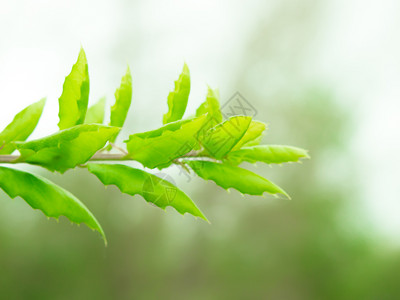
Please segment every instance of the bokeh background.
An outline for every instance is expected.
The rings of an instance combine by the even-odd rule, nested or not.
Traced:
[[[0,127],[4,127],[21,108],[45,96],[49,100],[33,139],[56,131],[58,102],[64,78],[69,72],[82,44],[88,57],[91,82],[91,103],[106,95],[109,106],[114,102],[113,94],[128,63],[133,73],[133,105],[120,142],[131,133],[158,128],[167,109],[166,98],[185,61],[191,69],[192,89],[188,113],[193,113],[205,97],[207,85],[220,89],[222,103],[239,91],[257,110],[257,119],[269,123],[270,128],[263,141],[267,143],[296,145],[310,150],[312,159],[301,164],[249,167],[278,183],[290,193],[293,200],[244,196],[234,191],[229,194],[212,184],[184,176],[175,168],[166,171],[180,187],[192,197],[211,221],[211,225],[187,215],[183,217],[170,208],[166,212],[147,204],[142,198],[123,195],[114,187],[104,188],[95,177],[82,170],[72,170],[62,176],[29,166],[24,168],[43,175],[71,191],[87,205],[98,218],[108,236],[109,246],[105,248],[100,236],[84,226],[77,227],[64,218],[49,221],[41,212],[32,210],[22,199],[11,200],[0,191],[0,299],[360,299],[400,299],[400,171],[399,103],[400,99],[400,2],[396,0],[314,0],[184,1],[126,0],[100,1],[0,0]]]

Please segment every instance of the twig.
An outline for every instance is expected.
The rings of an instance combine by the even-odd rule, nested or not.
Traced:
[[[119,150],[123,153],[113,154],[115,153],[104,153],[100,150],[89,159],[89,161],[125,161],[132,160],[128,155],[126,151],[120,147],[119,147],[114,144],[109,144],[114,148]],[[180,157],[173,160],[173,163],[177,164],[183,167],[187,171],[189,171],[185,163],[180,160],[186,158],[190,159],[190,158],[194,159],[216,161],[216,160],[209,157],[200,155],[202,150],[193,150]],[[20,161],[21,155],[0,155],[0,163],[16,164],[17,163],[24,163],[24,161]]]
[[[174,159],[173,162],[174,163],[177,165],[181,166],[186,172],[190,174],[190,170],[189,169],[185,163],[177,159]]]
[[[21,156],[17,155],[0,155],[0,163],[15,163],[14,161],[18,159]]]
[[[118,150],[124,154],[124,155],[128,155],[128,152],[124,149],[120,147],[113,143],[110,143],[110,144],[113,148]]]
[[[200,153],[204,151],[202,150],[191,150],[191,151],[182,156],[183,157],[195,157],[199,156]]]
[[[89,161],[100,161],[127,160],[131,160],[124,154],[115,154],[101,153],[97,153],[91,157]],[[21,157],[18,155],[0,155],[0,163],[13,163],[24,162],[22,161],[16,161]]]

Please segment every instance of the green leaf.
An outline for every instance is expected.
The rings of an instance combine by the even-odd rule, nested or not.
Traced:
[[[136,134],[134,134],[139,136],[142,138],[151,138],[158,137],[164,133],[170,131],[175,131],[179,129],[185,124],[192,122],[195,119],[193,118],[189,119],[181,120],[167,124],[157,129],[141,133]]]
[[[289,198],[288,194],[278,186],[266,179],[248,170],[236,166],[207,161],[191,161],[187,160],[184,162],[189,165],[198,176],[206,180],[212,180],[218,185],[224,188],[224,189],[233,188],[244,194],[257,195],[262,195],[266,192],[270,194],[282,194]]]
[[[105,106],[105,97],[103,97],[96,103],[90,107],[89,108],[86,115],[85,122],[87,124],[101,124],[104,122]]]
[[[267,127],[265,123],[257,121],[251,121],[251,122],[245,134],[239,142],[233,147],[232,151],[237,150],[243,147],[251,146],[259,144],[262,138],[263,134]]]
[[[121,82],[120,87],[116,90],[115,95],[116,102],[111,108],[111,115],[110,126],[122,127],[123,126],[129,109],[131,104],[132,96],[132,80],[130,70],[128,66],[125,76],[123,76]]]
[[[41,210],[47,217],[53,217],[57,219],[61,216],[65,216],[71,221],[78,224],[84,223],[90,228],[99,232],[102,236],[106,244],[107,243],[105,235],[100,225],[88,208],[73,195],[69,192],[42,177],[25,172],[5,167],[0,167],[0,188],[4,190],[11,198],[15,198],[19,196],[25,200],[32,208]]]
[[[81,48],[77,61],[72,68],[71,72],[66,78],[64,82],[62,94],[59,99],[59,116],[60,120],[58,125],[61,130],[77,125],[81,124],[84,122],[88,104],[89,92],[89,79],[87,59],[83,48]]]
[[[56,133],[50,136],[28,142],[16,142],[16,145],[21,154],[19,161],[42,166],[52,171],[58,171],[62,173],[69,169],[86,162],[99,150],[104,147],[107,142],[119,132],[119,128],[102,125],[86,125],[78,125],[73,127]]]
[[[218,89],[213,90],[208,86],[208,91],[206,101],[200,105],[196,112],[196,116],[198,117],[202,115],[207,115],[207,119],[204,126],[198,134],[198,140],[201,140],[209,130],[222,122],[223,118],[220,108],[219,97],[219,93]],[[195,150],[200,150],[202,147],[200,143],[195,146]]]
[[[210,120],[208,123],[210,124],[209,128],[213,127],[218,124],[222,122],[223,118],[222,114],[220,110],[220,104],[219,99],[220,97],[219,92],[217,89],[213,90],[209,87],[208,88],[208,92],[206,97],[206,101],[200,105],[196,112],[197,117],[202,115],[207,114]]]
[[[227,155],[238,142],[242,139],[249,127],[251,121],[251,117],[243,116],[235,116],[206,132],[204,136],[200,138],[200,142],[204,147],[207,153],[213,157],[221,159]]]
[[[244,161],[252,163],[259,162],[263,162],[269,164],[273,163],[278,164],[289,162],[298,162],[302,158],[309,158],[307,151],[303,149],[295,147],[290,146],[274,145],[258,145],[260,146],[245,147],[238,150],[230,153],[227,158],[230,162],[231,161],[236,164],[239,164]]]
[[[169,166],[173,160],[191,151],[197,143],[197,134],[204,124],[206,117],[205,115],[191,120],[178,121],[171,123],[156,130],[131,135],[127,141],[127,149],[129,153],[129,157],[142,163],[144,167],[153,168],[157,167],[160,169]]]
[[[15,145],[9,142],[18,141],[25,141],[29,137],[36,127],[41,116],[46,101],[47,100],[43,99],[27,107],[16,115],[13,120],[0,134],[0,154],[2,155],[11,154],[15,149]]]
[[[163,124],[165,124],[176,121],[182,119],[183,116],[186,110],[187,105],[190,91],[190,73],[188,67],[185,62],[182,72],[177,81],[175,81],[175,87],[174,91],[170,92],[168,98],[168,104],[169,110],[163,117]]]
[[[189,213],[196,217],[199,217],[207,221],[206,217],[202,213],[195,204],[186,194],[171,183],[165,180],[141,170],[122,165],[101,164],[89,163],[88,166],[88,170],[99,178],[104,185],[116,185],[122,192],[133,196],[137,194],[142,196],[145,200],[154,204],[163,209],[171,205],[174,208],[181,214]]]

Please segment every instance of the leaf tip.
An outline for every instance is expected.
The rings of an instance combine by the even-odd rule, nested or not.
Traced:
[[[97,230],[100,234],[103,240],[105,247],[109,246],[108,245],[108,242],[105,234],[102,228],[100,226],[98,230],[97,228]]]
[[[208,223],[208,224],[212,224],[211,223],[204,215],[205,214],[200,213],[200,215],[198,217],[202,219]]]
[[[282,189],[280,189],[279,193],[285,196],[288,200],[292,200],[289,194]]]
[[[190,75],[190,71],[188,66],[186,62],[184,62],[183,69],[182,68],[182,73],[187,74],[185,75]]]
[[[81,43],[79,54],[79,57],[86,58],[86,54],[82,45]]]
[[[44,106],[47,100],[47,97],[43,97],[36,103],[38,103],[43,106]]]

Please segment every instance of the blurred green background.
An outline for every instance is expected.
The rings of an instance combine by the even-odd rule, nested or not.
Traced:
[[[82,44],[88,56],[91,81],[91,102],[106,94],[110,105],[113,101],[113,93],[128,62],[133,74],[134,90],[132,110],[120,141],[129,134],[158,127],[167,108],[166,99],[185,59],[191,70],[193,82],[189,114],[204,100],[207,84],[221,89],[222,104],[238,91],[257,109],[257,119],[270,124],[264,143],[294,145],[309,149],[312,159],[299,164],[269,167],[261,164],[247,167],[279,184],[292,196],[292,201],[268,197],[243,197],[234,191],[228,194],[213,183],[183,176],[176,167],[166,171],[182,189],[190,195],[211,221],[211,225],[187,215],[183,217],[170,208],[166,212],[147,204],[142,198],[123,195],[114,187],[104,188],[95,177],[82,170],[69,171],[63,176],[32,167],[26,168],[47,177],[69,190],[85,203],[97,217],[107,234],[109,245],[105,248],[99,235],[84,226],[76,227],[62,217],[59,222],[45,218],[41,212],[32,210],[22,199],[11,200],[0,192],[0,299],[7,299],[353,299],[400,299],[400,257],[398,183],[399,150],[398,115],[400,94],[396,81],[400,75],[399,3],[395,1],[255,1],[204,1],[122,1],[72,2],[67,3],[18,1],[1,3],[0,92],[2,104],[0,125],[6,125],[13,113],[44,95],[48,95],[48,105],[35,137],[54,132],[57,121],[57,102],[63,82]]]

